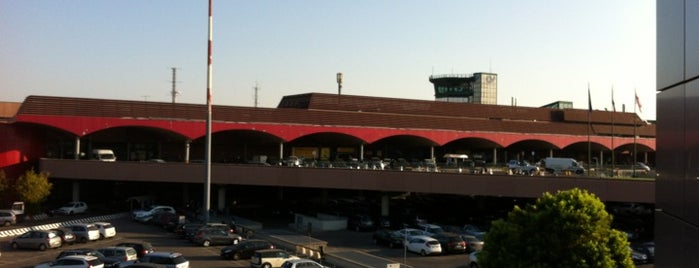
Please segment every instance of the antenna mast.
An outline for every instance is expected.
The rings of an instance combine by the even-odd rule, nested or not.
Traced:
[[[179,94],[179,91],[176,90],[176,72],[177,68],[176,67],[172,67],[172,82],[171,80],[172,85],[172,89],[171,93],[172,101],[173,104],[176,103],[176,99]]]

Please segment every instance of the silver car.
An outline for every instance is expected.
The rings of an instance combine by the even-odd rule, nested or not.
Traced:
[[[57,248],[62,246],[62,239],[53,232],[42,230],[35,230],[33,231],[29,231],[19,236],[14,238],[11,242],[11,247],[14,249],[24,248],[31,249],[37,249],[42,251],[48,248]]]

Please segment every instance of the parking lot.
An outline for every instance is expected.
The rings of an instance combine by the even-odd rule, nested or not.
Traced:
[[[10,246],[11,237],[0,238],[0,267],[33,267],[37,264],[53,260],[62,250],[88,247],[95,248],[110,246],[126,241],[146,241],[152,243],[157,251],[170,251],[182,253],[190,262],[190,267],[232,267],[237,268],[250,267],[249,260],[224,260],[219,256],[220,250],[223,246],[202,247],[180,238],[176,238],[173,234],[155,226],[145,225],[125,217],[110,221],[117,229],[117,236],[113,238],[91,242],[84,244],[66,245],[61,248],[43,251],[31,250],[13,250]],[[468,254],[443,255],[423,257],[415,253],[407,252],[402,248],[390,248],[372,244],[372,232],[340,231],[328,231],[309,234],[298,234],[301,238],[306,237],[310,240],[321,240],[327,242],[326,254],[332,254],[350,256],[374,256],[393,263],[400,263],[402,267],[446,267],[463,268],[468,267]],[[272,233],[276,231],[290,232],[278,224],[270,229],[264,229],[256,233],[257,238],[264,237],[266,233]],[[329,267],[343,267],[326,261],[323,264]],[[651,264],[637,267],[653,267]],[[56,220],[65,220],[68,218],[56,218]],[[4,231],[9,227],[3,227]]]

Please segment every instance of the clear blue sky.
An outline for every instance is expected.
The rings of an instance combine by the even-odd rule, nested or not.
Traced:
[[[434,100],[434,90],[427,78],[432,74],[491,72],[498,74],[498,104],[509,105],[514,97],[518,106],[538,107],[558,100],[573,101],[576,108],[587,109],[587,89],[590,85],[593,109],[611,109],[612,87],[617,108],[633,111],[635,89],[643,106],[642,118],[655,120],[655,31],[655,0],[525,1],[470,1],[356,0],[250,1],[218,0],[214,2],[213,31],[213,102],[217,105],[254,106],[254,85],[259,84],[258,103],[259,107],[276,107],[282,96],[312,92],[337,93],[336,72],[344,72],[343,94],[428,100]],[[27,95],[42,95],[170,102],[172,67],[177,67],[178,102],[204,104],[206,95],[207,1],[173,0],[73,1],[47,0],[1,0],[0,8],[0,101],[22,101]]]

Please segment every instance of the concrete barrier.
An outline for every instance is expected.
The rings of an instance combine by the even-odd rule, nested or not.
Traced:
[[[23,227],[0,231],[0,238],[17,236],[31,230],[46,230],[59,227],[66,226],[78,223],[88,223],[102,221],[106,221],[114,219],[128,217],[129,213],[118,213],[120,214],[115,214],[99,216],[78,219],[55,223],[51,223],[34,226]]]

